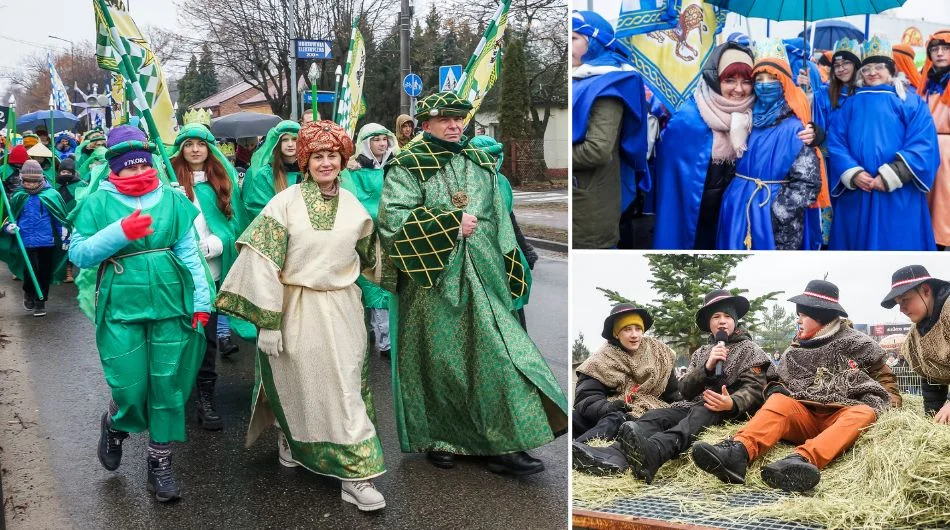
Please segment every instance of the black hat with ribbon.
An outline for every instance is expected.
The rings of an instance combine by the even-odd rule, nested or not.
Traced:
[[[711,316],[719,311],[723,311],[731,315],[736,322],[748,312],[750,305],[748,299],[738,295],[732,295],[728,290],[713,290],[705,296],[703,305],[696,314],[696,323],[698,328],[703,331],[709,331],[709,321]]]
[[[824,280],[813,280],[808,282],[803,293],[792,297],[787,300],[796,304],[796,312],[804,314],[823,324],[830,322],[837,316],[847,317],[848,315],[844,308],[839,304],[839,288],[834,284]]]
[[[935,289],[949,284],[945,281],[931,276],[925,267],[921,265],[909,265],[899,269],[892,274],[891,286],[891,290],[885,297],[881,304],[882,307],[889,309],[893,308],[896,304],[895,299],[896,298],[924,283],[930,283]]]

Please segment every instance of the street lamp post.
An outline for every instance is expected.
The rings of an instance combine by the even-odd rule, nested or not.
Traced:
[[[179,111],[179,104],[177,100],[174,104],[173,108],[176,124],[176,128],[180,126],[179,121],[178,115]]]
[[[337,65],[335,71],[335,79],[334,102],[334,106],[333,121],[336,122],[339,111],[339,95],[340,82],[342,75],[342,67],[339,65]]]
[[[318,121],[317,100],[317,91],[316,86],[319,79],[319,71],[316,62],[312,62],[310,67],[308,75],[311,85],[311,96],[312,100],[311,104],[312,116],[313,121]]]

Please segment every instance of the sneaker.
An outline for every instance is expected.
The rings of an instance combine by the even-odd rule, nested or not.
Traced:
[[[122,442],[130,435],[126,432],[111,429],[110,424],[109,415],[107,411],[101,416],[100,437],[97,452],[100,461],[104,468],[110,471],[116,470],[119,466],[121,462],[122,452]]]
[[[765,466],[761,470],[761,476],[764,482],[771,487],[789,492],[802,492],[811,490],[819,483],[821,474],[818,468],[800,455],[795,453],[784,458]]]
[[[381,509],[386,506],[385,500],[381,493],[377,490],[371,480],[358,480],[354,481],[346,480],[342,480],[341,496],[344,501],[354,504],[362,511],[373,511]]]
[[[147,461],[147,490],[155,495],[156,500],[160,502],[168,502],[181,498],[181,489],[180,485],[172,473],[171,464],[171,455],[154,459],[149,458]]]
[[[692,453],[692,458],[697,467],[715,476],[725,483],[744,484],[749,457],[744,445],[740,442],[732,440],[724,440],[714,445],[703,442],[695,443]]]
[[[35,301],[34,296],[26,292],[24,292],[23,306],[26,311],[33,311],[35,307]]]
[[[279,463],[284,466],[290,468],[298,467],[300,465],[294,461],[290,447],[284,434],[282,431],[278,431],[278,441]]]
[[[45,301],[37,300],[34,307],[33,312],[33,317],[43,317],[47,315],[47,312],[45,308]]]

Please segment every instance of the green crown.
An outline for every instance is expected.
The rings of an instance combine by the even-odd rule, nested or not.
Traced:
[[[833,54],[837,54],[839,52],[848,52],[856,56],[861,61],[863,54],[861,44],[856,40],[845,37],[835,42],[833,49]]]
[[[789,62],[784,43],[778,39],[763,39],[755,42],[753,47],[754,61],[756,64],[763,61],[770,60],[780,60],[787,63]]]
[[[865,60],[871,57],[885,57],[889,59],[893,59],[893,52],[891,42],[885,37],[876,35],[864,43],[863,50],[863,56]]]

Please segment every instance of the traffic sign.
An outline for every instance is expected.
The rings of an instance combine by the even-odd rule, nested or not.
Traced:
[[[462,74],[462,65],[451,65],[447,66],[440,66],[439,73],[439,84],[441,92],[454,91]]]
[[[403,86],[406,93],[411,97],[416,97],[421,94],[423,86],[421,78],[415,74],[408,74],[404,79]]]
[[[331,103],[335,101],[335,96],[333,92],[329,92],[317,91],[317,103]],[[310,91],[305,91],[303,97],[304,103],[312,103],[312,95]]]
[[[295,54],[297,59],[332,59],[331,41],[327,40],[313,40],[295,39]]]

